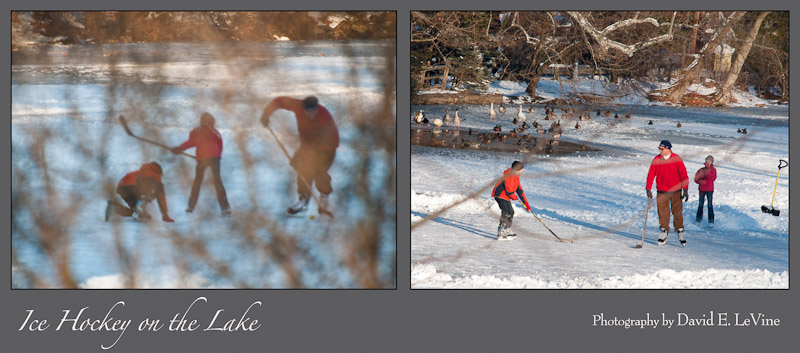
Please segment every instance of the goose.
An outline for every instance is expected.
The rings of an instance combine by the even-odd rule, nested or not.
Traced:
[[[519,110],[517,116],[518,123],[522,124],[521,123],[525,122],[526,118],[526,116],[522,111],[522,105],[519,105]]]
[[[454,127],[456,130],[460,130],[461,119],[458,113],[458,109],[456,109],[454,118],[453,123]]]
[[[489,110],[490,121],[492,120],[496,120],[497,113],[496,112],[494,109],[493,104],[493,102],[490,102],[490,112]]]
[[[503,104],[502,101],[499,106],[499,111],[501,115],[505,114],[506,110],[506,109]]]
[[[446,110],[445,114],[442,119],[445,126],[449,126],[450,123],[452,119],[451,118],[449,112],[449,108],[446,108]]]
[[[441,119],[437,118],[435,119],[434,119],[433,123],[436,128],[440,128],[443,124],[443,121]]]

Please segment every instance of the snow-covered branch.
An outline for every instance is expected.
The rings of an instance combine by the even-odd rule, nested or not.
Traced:
[[[596,29],[590,22],[590,21],[579,12],[575,11],[566,12],[575,20],[577,24],[597,42],[603,52],[607,52],[612,49],[617,50],[629,56],[633,56],[634,53],[644,48],[666,41],[672,40],[673,36],[672,29],[674,25],[675,14],[673,16],[668,33],[633,44],[625,44],[608,38],[609,34],[624,27],[640,24],[650,24],[656,27],[663,26],[658,21],[653,18],[644,18],[640,19],[636,18],[628,19],[616,22],[608,26],[601,31]]]

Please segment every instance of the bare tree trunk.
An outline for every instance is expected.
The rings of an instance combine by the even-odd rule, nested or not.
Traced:
[[[735,56],[730,69],[727,74],[726,78],[715,95],[714,101],[715,105],[726,105],[730,103],[731,91],[740,74],[743,65],[756,38],[760,28],[765,18],[769,13],[769,11],[764,11],[757,16],[747,36],[736,50]]]
[[[535,98],[536,96],[535,92],[538,86],[538,82],[540,81],[542,74],[544,70],[537,70],[532,73],[534,74],[533,75],[529,80],[528,87],[527,85],[526,91],[529,95],[530,97]]]
[[[714,49],[721,44],[723,40],[731,29],[731,26],[743,17],[746,12],[738,11],[731,14],[727,20],[717,32],[711,41],[707,43],[695,57],[688,67],[682,69],[679,77],[676,83],[667,88],[663,91],[666,96],[666,101],[677,102],[681,102],[686,90],[698,77],[702,68],[702,58],[708,53],[713,52]]]

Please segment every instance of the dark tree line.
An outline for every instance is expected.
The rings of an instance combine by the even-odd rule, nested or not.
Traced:
[[[532,97],[542,75],[559,75],[559,69],[606,76],[613,83],[652,81],[672,82],[669,86],[651,94],[654,99],[682,102],[689,84],[702,82],[713,76],[718,91],[707,99],[714,104],[725,105],[729,103],[731,89],[736,86],[744,88],[754,87],[765,97],[788,101],[788,12],[702,11],[671,11],[541,12],[500,11],[496,12],[413,12],[411,18],[411,66],[412,94],[431,85],[425,78],[426,70],[433,65],[443,67],[451,83],[448,87],[469,88],[481,87],[495,79],[525,81],[529,84],[527,91]],[[727,58],[720,54],[720,48],[732,48],[733,53]]]
[[[287,37],[293,40],[364,39],[382,39],[393,40],[396,36],[396,15],[392,12],[279,12],[237,11],[128,11],[90,11],[86,12],[31,12],[30,30],[65,44],[89,42],[98,43],[121,42],[175,42],[220,41],[241,40],[250,41],[273,40],[277,37]],[[12,26],[22,25],[21,20],[23,13],[12,12]],[[328,15],[345,19],[337,23],[332,23]]]

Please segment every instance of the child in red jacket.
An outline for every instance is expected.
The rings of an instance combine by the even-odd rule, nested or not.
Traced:
[[[208,112],[201,113],[200,126],[192,130],[187,141],[171,149],[173,154],[177,154],[184,150],[192,147],[196,147],[196,158],[197,162],[195,172],[195,176],[190,195],[186,212],[191,214],[195,207],[206,168],[210,168],[212,175],[217,199],[223,215],[228,216],[232,213],[227,199],[225,188],[222,183],[220,173],[220,163],[223,144],[220,133],[214,127],[215,121],[214,117]]]
[[[139,170],[128,173],[119,181],[116,192],[119,194],[129,207],[127,207],[116,201],[109,200],[107,204],[105,215],[105,221],[108,221],[111,215],[115,213],[124,217],[132,217],[138,220],[145,220],[150,218],[143,208],[145,204],[154,199],[157,201],[162,216],[162,220],[166,222],[174,222],[169,216],[164,189],[161,179],[163,174],[161,166],[156,162],[151,162],[142,165]]]
[[[513,239],[517,236],[511,230],[514,212],[511,200],[517,200],[519,196],[527,211],[531,212],[529,203],[520,184],[519,176],[522,172],[524,165],[521,161],[513,161],[511,168],[504,171],[504,177],[497,183],[493,189],[492,194],[501,209],[500,223],[498,229],[498,240]]]
[[[714,219],[713,202],[714,182],[717,175],[714,165],[714,157],[710,155],[706,157],[704,167],[699,169],[696,173],[694,180],[699,186],[699,205],[696,216],[696,222],[699,226],[703,217],[703,209],[705,198],[708,198],[708,216],[709,228],[713,228],[715,217]]]

